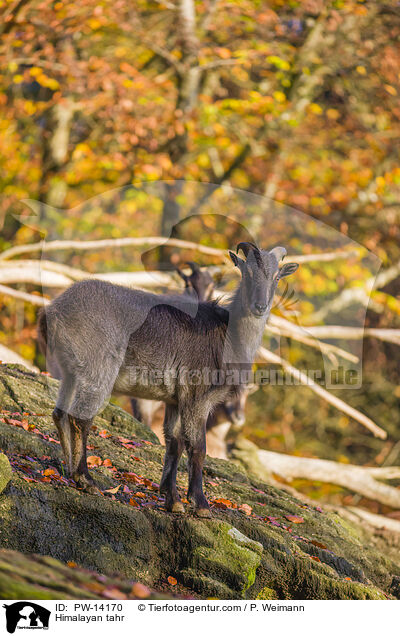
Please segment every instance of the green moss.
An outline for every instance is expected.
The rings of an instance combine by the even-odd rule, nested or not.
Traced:
[[[261,561],[262,546],[249,539],[227,524],[222,522],[218,523],[214,522],[208,525],[211,532],[212,543],[210,547],[203,545],[195,548],[192,559],[192,568],[202,572],[206,572],[208,576],[216,580],[221,580],[230,588],[237,591],[239,597],[244,597],[246,590],[254,584],[257,568]]]
[[[6,455],[0,452],[0,494],[2,493],[10,481],[12,476],[12,472],[10,463]]]
[[[274,600],[279,599],[279,597],[274,589],[266,587],[264,587],[258,594],[256,598],[258,600]]]

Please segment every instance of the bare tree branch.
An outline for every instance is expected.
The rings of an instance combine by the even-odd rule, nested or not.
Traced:
[[[114,247],[118,248],[122,247],[152,245],[156,246],[165,244],[167,242],[168,246],[177,247],[184,249],[192,249],[207,255],[221,257],[227,259],[225,250],[210,247],[191,242],[173,238],[167,239],[164,237],[134,237],[130,238],[108,239],[94,241],[62,240],[48,241],[50,242],[43,241],[29,245],[23,245],[15,246],[5,251],[0,254],[0,262],[18,255],[29,253],[44,251],[45,253],[53,251],[68,250],[70,249],[78,251],[96,250],[104,248]]]
[[[351,327],[332,325],[316,326],[307,327],[307,333],[318,338],[336,339],[357,340],[363,339],[365,337],[372,337],[384,341],[400,345],[400,329],[363,328]]]
[[[264,362],[264,361],[280,365],[284,370],[301,384],[306,386],[333,406],[348,415],[353,419],[357,421],[373,433],[375,437],[386,439],[387,433],[382,428],[375,424],[372,420],[356,409],[352,407],[339,398],[335,396],[319,385],[310,377],[303,372],[297,369],[284,359],[261,346],[257,353],[257,361]]]
[[[30,303],[35,305],[42,306],[48,305],[50,301],[49,301],[41,296],[36,295],[23,292],[14,289],[0,284],[0,294],[7,295]]]
[[[400,475],[400,467],[393,467],[389,478],[383,469],[374,469],[348,464],[343,464],[329,460],[292,456],[260,449],[246,440],[239,440],[233,452],[233,456],[238,459],[255,475],[262,471],[263,475],[269,474],[276,474],[288,481],[299,478],[326,483],[336,484],[370,499],[377,501],[393,508],[400,508],[400,489],[384,484],[379,480],[386,479],[398,479]]]
[[[365,306],[369,306],[379,313],[382,309],[381,306],[373,302],[370,295],[371,291],[380,289],[390,283],[400,275],[400,261],[383,271],[375,277],[371,277],[365,282],[364,287],[346,288],[337,296],[312,315],[313,320],[317,322],[325,320],[329,313],[340,313],[346,307],[352,304],[357,303]]]
[[[38,372],[39,370],[37,367],[17,353],[13,351],[1,344],[0,345],[0,362],[2,363],[21,364],[28,368],[29,370]]]

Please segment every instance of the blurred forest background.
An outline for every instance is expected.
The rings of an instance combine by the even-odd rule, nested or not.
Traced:
[[[177,237],[215,248],[233,248],[237,235],[220,226],[216,214],[229,212],[224,196],[229,186],[268,197],[284,210],[293,208],[320,221],[376,255],[382,263],[380,283],[371,293],[360,254],[325,262],[315,260],[303,264],[291,283],[299,299],[294,308],[284,302],[273,311],[293,322],[299,314],[302,325],[347,324],[343,312],[346,308],[362,318],[370,295],[365,327],[383,330],[400,329],[400,6],[397,1],[359,0],[150,0],[80,1],[0,0],[1,21],[0,70],[0,252],[47,238],[93,240],[170,235],[172,228],[189,213],[210,214]],[[279,452],[374,467],[400,464],[400,398],[399,337],[392,332],[363,339],[363,383],[360,389],[331,391],[387,431],[386,441],[378,438],[306,387],[266,386],[249,397],[245,435],[260,447]],[[41,284],[26,276],[27,260],[17,272],[21,254],[9,255],[0,262],[0,344],[45,370],[36,345],[35,328]],[[91,273],[142,269],[140,247],[64,252],[61,262]],[[291,484],[313,497],[346,504],[359,503],[361,499],[341,486],[297,479]],[[298,368],[318,368],[321,352],[291,338],[280,338],[280,354]],[[263,247],[271,244],[270,227],[258,212],[247,209],[245,218]],[[292,238],[288,244],[290,255],[329,251],[331,245]],[[203,265],[224,265],[219,256],[178,249],[177,266],[189,258]],[[399,516],[380,502],[361,500],[370,510]],[[185,185],[191,181],[225,186],[219,190]],[[36,200],[35,216],[22,199]],[[306,299],[317,295],[319,311]],[[60,251],[44,256],[57,262]],[[345,299],[339,308],[331,303],[338,297]],[[151,183],[165,180],[152,192]],[[40,258],[37,251],[23,258]],[[26,299],[12,290],[30,295]]]

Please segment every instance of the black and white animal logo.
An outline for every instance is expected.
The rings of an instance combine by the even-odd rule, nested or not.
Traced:
[[[8,605],[4,604],[3,606],[6,612],[6,626],[8,633],[13,634],[16,629],[48,629],[49,621],[51,612],[45,608],[37,604],[30,601],[21,601]]]

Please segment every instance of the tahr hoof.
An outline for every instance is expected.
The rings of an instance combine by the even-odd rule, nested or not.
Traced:
[[[174,502],[171,508],[171,512],[179,514],[183,514],[185,511],[184,505],[179,501],[175,502]]]
[[[212,517],[211,512],[209,508],[197,508],[195,511],[196,516],[200,517],[201,518],[210,518]]]
[[[74,480],[78,488],[89,494],[100,494],[100,491],[95,484],[93,480],[89,480],[86,476],[80,476],[75,476]]]

